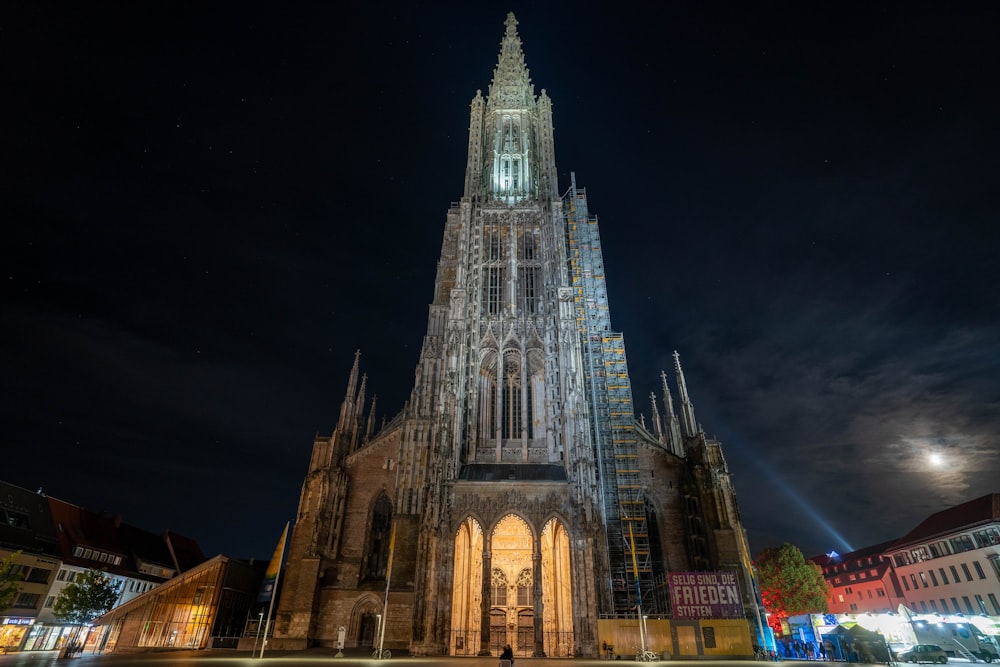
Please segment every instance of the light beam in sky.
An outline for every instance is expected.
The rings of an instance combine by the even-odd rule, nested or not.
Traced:
[[[793,500],[796,506],[811,518],[848,552],[855,550],[843,536],[812,506],[793,489],[772,469],[764,465],[762,460],[752,455],[749,459],[755,464],[763,475],[767,476],[773,484]]]

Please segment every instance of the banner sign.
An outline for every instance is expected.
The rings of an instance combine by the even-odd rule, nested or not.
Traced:
[[[286,524],[265,574],[261,586],[258,596],[258,603],[263,603],[273,600],[275,586],[283,563],[285,546],[289,524]]]
[[[744,613],[738,579],[735,573],[730,571],[716,571],[714,572],[672,572],[668,574],[673,617],[677,619],[728,618],[744,618]]]

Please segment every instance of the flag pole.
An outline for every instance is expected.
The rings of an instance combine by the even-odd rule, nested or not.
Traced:
[[[385,627],[388,619],[387,610],[392,568],[392,564],[396,531],[396,524],[394,519],[392,525],[389,549],[386,578],[386,587],[383,606],[383,618],[380,627],[380,634],[378,646],[378,659],[382,659],[383,653]]]
[[[634,578],[636,588],[637,600],[637,614],[638,618],[640,639],[642,652],[645,653],[646,647],[645,624],[642,609],[642,599],[640,579],[637,562],[634,538],[631,520],[628,525],[629,527],[629,538],[630,544]]]
[[[286,522],[286,526],[282,535],[281,553],[279,554],[278,566],[275,578],[274,587],[270,599],[267,617],[264,628],[264,638],[261,645],[259,659],[263,658],[265,648],[267,644],[268,629],[270,624],[279,581],[280,577],[281,567],[283,560],[288,529],[291,522]]]
[[[396,527],[395,506],[393,512],[386,577],[386,588],[384,598],[382,619],[379,629],[378,652],[378,659],[382,659],[384,642],[385,627],[388,620],[388,616],[387,609],[391,578],[395,539],[396,535]],[[396,465],[396,479],[394,487],[394,493],[398,492],[399,477],[400,469],[398,459]],[[402,442],[400,445],[400,457],[401,455]]]

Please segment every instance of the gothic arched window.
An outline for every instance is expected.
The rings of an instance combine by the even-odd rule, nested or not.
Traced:
[[[391,535],[392,517],[392,503],[384,493],[379,496],[373,509],[370,527],[368,555],[365,570],[365,577],[371,579],[386,579]]]
[[[507,606],[507,595],[508,581],[505,573],[500,568],[494,568],[491,577],[491,603],[495,606]]]
[[[503,263],[504,253],[504,244],[503,231],[500,225],[488,224],[483,227],[483,254],[482,293],[481,298],[483,312],[488,315],[497,315],[501,312],[503,293],[504,267]]]
[[[540,293],[538,281],[539,268],[531,266],[526,266],[519,269],[520,277],[520,283],[523,300],[525,313],[529,316],[537,315],[539,311]]]
[[[504,360],[502,380],[503,384],[501,437],[505,439],[519,438],[521,430],[522,400],[520,363],[511,355],[507,355]]]
[[[531,570],[527,568],[523,568],[518,575],[516,584],[517,588],[517,606],[530,606],[532,603],[532,597],[533,579]]]
[[[501,305],[503,281],[503,267],[487,267],[484,272],[484,283],[483,287],[484,293],[484,312],[488,315],[498,315],[501,310]]]

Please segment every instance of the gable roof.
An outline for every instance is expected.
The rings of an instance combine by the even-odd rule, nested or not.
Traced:
[[[865,569],[872,566],[866,565],[857,566],[857,561],[873,556],[880,556],[898,540],[894,539],[888,541],[865,547],[846,553],[833,556],[826,554],[815,556],[808,559],[824,568],[835,565],[846,564],[848,569],[857,569],[858,567]]]
[[[131,568],[127,562],[128,552],[121,544],[118,532],[121,517],[111,517],[95,513],[73,504],[48,496],[48,502],[57,537],[59,541],[63,561],[72,565],[88,568],[105,568],[110,572],[116,574],[126,574]],[[121,557],[121,561],[118,565],[81,557],[74,554],[76,547],[81,547],[97,552]]]
[[[159,576],[142,571],[140,563],[157,565],[168,571],[185,571],[205,561],[205,557],[195,540],[167,531],[158,535],[123,522],[120,517],[94,512],[50,496],[47,500],[64,562],[81,567],[106,569],[110,573],[161,582],[170,576]],[[80,557],[75,554],[77,547],[83,547],[97,553],[105,553],[122,557],[119,564]]]
[[[978,526],[1000,521],[1000,493],[992,493],[932,514],[892,545],[893,550],[899,548],[936,537],[963,530],[968,530]]]

